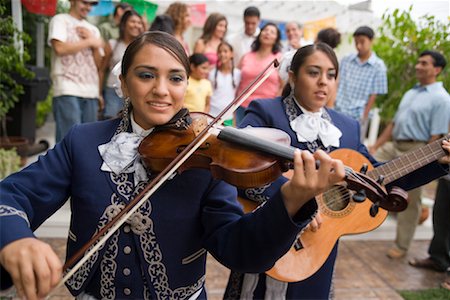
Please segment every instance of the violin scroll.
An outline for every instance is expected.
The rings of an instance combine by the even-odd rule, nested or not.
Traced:
[[[408,193],[402,189],[398,187],[394,187],[389,191],[388,196],[388,200],[387,200],[390,205],[387,209],[387,210],[391,211],[398,212],[402,211],[406,209],[408,204]]]
[[[358,191],[353,195],[353,200],[356,202],[363,202],[366,197],[374,203],[371,208],[370,213],[371,216],[375,216],[378,212],[378,208],[380,207],[386,210],[398,212],[406,209],[408,203],[407,199],[408,195],[404,190],[398,187],[394,187],[388,192],[385,191],[379,183],[363,173],[357,173],[350,169],[347,169],[347,174],[345,180],[347,184],[347,188],[354,191]]]
[[[383,203],[385,209],[389,211],[393,211],[398,212],[405,210],[407,208],[408,200],[408,196],[407,192],[402,189],[398,187],[394,187],[387,193],[387,197],[385,203]],[[378,211],[380,206],[380,202],[378,201],[374,203],[373,203],[370,209],[370,214],[373,218],[374,217],[378,214]]]

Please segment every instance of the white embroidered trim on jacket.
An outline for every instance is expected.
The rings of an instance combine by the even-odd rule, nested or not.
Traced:
[[[26,213],[13,207],[5,205],[0,205],[0,217],[16,215],[22,218],[27,222],[28,226],[29,227],[30,227],[30,223],[27,217]]]

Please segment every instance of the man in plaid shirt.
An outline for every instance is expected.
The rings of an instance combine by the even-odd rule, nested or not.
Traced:
[[[340,67],[340,74],[338,90],[336,100],[335,109],[350,116],[355,119],[360,121],[361,127],[361,139],[363,139],[367,128],[369,113],[375,101],[378,94],[386,94],[388,89],[387,86],[387,77],[385,63],[371,50],[374,37],[374,32],[370,27],[362,26],[357,29],[353,35],[358,54],[351,54],[343,58]]]

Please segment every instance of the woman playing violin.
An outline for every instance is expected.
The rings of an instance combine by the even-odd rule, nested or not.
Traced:
[[[289,82],[283,91],[283,95],[270,101],[266,99],[252,101],[247,110],[244,118],[239,127],[267,127],[278,128],[289,134],[292,146],[313,153],[320,151],[330,152],[339,148],[349,148],[355,150],[364,156],[374,165],[379,165],[368,152],[365,146],[360,143],[359,132],[359,126],[357,122],[331,109],[326,108],[326,104],[335,93],[338,70],[338,62],[335,54],[329,46],[323,43],[301,47],[293,57],[290,67],[289,76]],[[225,298],[230,299],[329,299],[332,283],[333,270],[337,252],[337,243],[320,269],[310,277],[302,281],[289,283],[278,281],[264,274],[240,274],[233,272],[230,277]],[[407,190],[430,181],[447,173],[450,156],[447,152],[447,156],[422,168],[399,180],[393,182],[390,186],[399,186]],[[262,188],[246,190],[243,194],[258,201],[265,198],[265,194],[270,194],[271,186]],[[311,230],[321,230],[319,213],[311,224]],[[444,140],[442,146],[445,150],[450,152],[450,143]],[[370,218],[368,210],[366,218]]]
[[[69,199],[72,211],[67,244],[67,258],[71,256],[116,215],[142,190],[153,174],[144,168],[137,152],[140,141],[156,127],[169,123],[178,114],[184,114],[183,103],[189,72],[189,61],[181,44],[169,34],[158,32],[146,32],[129,45],[123,57],[120,79],[126,104],[122,118],[74,126],[63,140],[35,163],[3,180],[0,185],[0,261],[2,268],[1,289],[14,285],[19,297],[30,299],[44,298],[60,282],[63,269],[61,263],[49,245],[35,238],[32,232]],[[289,249],[299,231],[309,223],[318,206],[313,197],[344,178],[344,166],[339,160],[331,159],[323,150],[311,155],[308,151],[296,151],[294,162],[294,174],[291,180],[281,182],[277,191],[265,206],[250,214],[244,215],[236,199],[236,188],[220,180],[213,178],[208,170],[190,169],[172,177],[141,206],[82,267],[75,272],[65,283],[72,294],[80,299],[203,299],[207,297],[204,287],[206,250],[228,267],[241,272],[263,272]],[[316,168],[316,161],[320,161],[320,167]]]

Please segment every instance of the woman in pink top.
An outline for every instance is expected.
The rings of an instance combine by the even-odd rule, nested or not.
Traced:
[[[194,53],[200,53],[206,56],[210,64],[211,69],[215,67],[217,63],[218,59],[217,49],[219,44],[223,41],[227,31],[227,20],[225,16],[219,13],[213,13],[208,16],[203,28],[203,33],[201,37],[196,41],[194,48]]]
[[[280,60],[281,56],[281,35],[279,30],[275,24],[269,22],[264,25],[255,41],[252,45],[252,51],[244,55],[239,63],[239,67],[241,71],[241,80],[237,90],[237,96],[241,93],[269,63],[276,59]],[[273,98],[281,94],[281,88],[282,84],[278,72],[273,72],[264,83],[258,88],[254,92],[236,111],[236,125],[240,122],[244,116],[245,110],[251,101],[255,99],[268,98]]]

